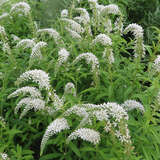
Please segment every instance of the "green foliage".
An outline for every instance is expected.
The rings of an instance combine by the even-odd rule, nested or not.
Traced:
[[[157,97],[160,85],[159,84],[160,78],[159,73],[155,73],[153,63],[157,55],[160,51],[160,30],[153,26],[153,38],[152,45],[146,45],[147,56],[139,59],[135,57],[133,52],[134,46],[134,40],[130,40],[121,35],[124,34],[117,31],[109,33],[105,32],[103,28],[99,28],[92,25],[93,36],[86,34],[82,34],[83,41],[78,41],[74,39],[66,32],[65,25],[60,19],[56,20],[52,19],[52,3],[57,3],[50,0],[47,6],[36,2],[29,2],[41,11],[33,10],[33,19],[38,21],[42,18],[42,26],[47,26],[50,22],[60,34],[64,43],[56,44],[54,40],[48,36],[36,36],[37,29],[34,25],[32,18],[23,16],[11,17],[0,21],[0,25],[5,27],[8,39],[7,42],[10,46],[11,54],[5,53],[2,46],[4,42],[0,43],[0,116],[4,117],[6,124],[0,123],[0,153],[7,153],[11,160],[38,160],[65,159],[70,160],[75,159],[89,160],[87,159],[104,160],[108,159],[111,160],[139,160],[143,159],[148,160],[158,160],[160,157],[160,122],[159,103]],[[77,127],[81,119],[75,115],[71,115],[67,120],[71,127],[69,131],[65,131],[54,135],[49,139],[42,155],[40,157],[40,146],[42,138],[48,125],[57,118],[62,116],[67,109],[77,104],[84,104],[88,103],[97,104],[101,104],[109,102],[115,102],[122,105],[128,99],[136,100],[142,103],[145,109],[144,114],[137,110],[128,111],[129,119],[127,122],[131,137],[132,147],[122,143],[115,137],[113,133],[105,133],[103,129],[106,121],[98,121],[93,118],[93,126],[88,126],[100,132],[101,138],[100,144],[95,146],[80,139],[71,141],[68,145],[66,139]],[[17,98],[9,99],[7,97],[18,88],[15,83],[17,78],[23,73],[34,69],[39,69],[49,73],[51,87],[55,89],[58,96],[62,97],[64,92],[65,86],[68,82],[74,83],[77,93],[76,97],[71,94],[65,95],[65,102],[62,109],[54,115],[49,115],[42,111],[34,112],[31,109],[21,120],[18,115],[14,114],[14,110],[17,104],[24,96],[22,95]],[[151,18],[151,21],[146,20],[146,14],[151,2],[137,7],[137,3],[142,3],[142,1],[122,1],[111,0],[104,2],[100,0],[101,4],[118,3],[121,7],[122,12],[127,18],[127,11],[132,18],[131,12],[142,15],[134,22],[149,23],[158,21]],[[15,48],[19,40],[14,40],[12,36],[13,33],[21,39],[35,39],[35,42],[43,41],[47,42],[47,46],[41,50],[43,59],[36,59],[30,64],[30,54],[33,48]],[[92,44],[93,39],[101,32],[108,35],[112,40],[112,46],[115,62],[110,64],[107,57],[102,57],[105,46],[98,44],[94,46]],[[82,60],[76,64],[72,63],[79,54],[88,52],[92,52],[98,59],[100,66],[98,80],[94,72],[91,72],[91,65]],[[70,54],[68,59],[68,63],[64,63],[56,73],[56,69],[58,60],[58,53],[59,49],[65,47]],[[56,107],[49,100],[48,91],[42,90],[41,93],[46,103],[52,110]],[[10,12],[11,4],[7,3],[1,12]],[[87,1],[82,1],[81,6],[86,6],[91,15],[92,12]],[[159,10],[153,12],[158,3],[153,1],[153,7],[150,14],[157,14]],[[18,87],[28,85],[36,87],[35,83],[26,82],[22,85],[21,83]],[[63,1],[58,1],[60,8],[64,5]],[[47,8],[51,8],[44,15],[42,11]],[[114,16],[111,18],[112,22],[118,17]],[[125,5],[132,6],[127,8],[125,13]],[[73,8],[69,8],[69,13],[71,12]],[[45,17],[49,14],[49,20]],[[0,36],[0,40],[3,41],[2,36]],[[146,10],[142,10],[145,5]],[[59,7],[54,7],[59,10]],[[20,110],[21,113],[23,106]]]

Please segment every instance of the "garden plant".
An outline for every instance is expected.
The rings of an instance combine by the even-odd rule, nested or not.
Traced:
[[[160,154],[160,56],[160,29],[153,27],[153,31],[155,36],[152,45],[144,44],[144,31],[141,25],[135,23],[127,24],[122,8],[115,3],[105,4],[96,0],[72,0],[69,7],[60,11],[60,15],[50,27],[44,28],[37,22],[32,9],[33,2],[28,1],[16,1],[10,2],[2,0],[0,3],[0,27],[0,158],[3,160],[64,160],[160,160]]]

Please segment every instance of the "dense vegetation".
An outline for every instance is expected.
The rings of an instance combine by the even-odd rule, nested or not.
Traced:
[[[159,54],[160,48],[160,31],[158,28],[160,23],[158,15],[159,11],[159,1],[152,0],[152,8],[150,8],[150,4],[143,0],[144,5],[142,6],[140,1],[122,0],[99,1],[93,0],[61,1],[46,1],[42,2],[36,1],[21,2],[16,0],[11,1],[3,0],[0,3],[0,130],[0,158],[4,160],[8,159],[13,160],[47,160],[51,159],[84,160],[92,159],[99,160],[156,160],[160,159],[160,118],[159,108],[160,106],[160,91],[159,87],[160,58]],[[56,12],[52,12],[52,6],[56,7]],[[132,13],[140,15],[135,17]],[[152,34],[146,35],[152,30]],[[149,19],[154,15],[153,19]]]

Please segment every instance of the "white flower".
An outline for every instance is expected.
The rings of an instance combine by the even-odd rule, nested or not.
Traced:
[[[28,93],[29,93],[32,98],[40,98],[41,99],[42,98],[41,94],[37,88],[33,87],[32,87],[26,86],[28,87],[23,87],[19,89],[18,89],[8,96],[8,98],[11,98],[21,95],[21,94],[24,95]]]
[[[88,109],[89,110],[106,110],[108,113],[109,117],[111,117],[115,119],[115,121],[119,122],[123,119],[128,120],[128,116],[127,112],[123,109],[123,107],[116,103],[112,102],[113,103],[108,102],[106,105],[106,103],[97,105],[93,104],[84,104],[80,105]]]
[[[153,66],[156,72],[160,72],[160,55],[158,55],[153,64]]]
[[[6,53],[10,54],[11,53],[9,44],[4,42],[3,45],[3,46],[2,50]]]
[[[109,122],[111,121],[107,121],[106,126],[105,125],[104,130],[108,133],[110,130],[112,126],[113,125]]]
[[[85,25],[89,23],[90,22],[90,18],[89,14],[86,9],[82,8],[75,8],[75,11],[81,14],[80,15],[79,17],[75,17],[74,20],[76,20],[80,23],[83,23]]]
[[[82,28],[80,24],[79,24],[75,21],[71,19],[65,18],[61,18],[61,19],[65,24],[66,22],[67,27],[68,27],[72,30],[78,33],[79,34],[84,32],[83,26]]]
[[[26,81],[30,81],[30,80],[36,83],[38,83],[40,89],[43,89],[44,88],[48,90],[50,89],[50,86],[49,77],[47,73],[41,70],[34,69],[36,70],[30,70],[24,73],[18,78],[16,83],[18,84],[22,84],[21,83]]]
[[[65,9],[61,11],[61,18],[67,18],[68,16],[68,11],[69,10]]]
[[[120,11],[117,5],[113,4],[111,4],[106,6],[102,9],[101,14],[101,16],[105,16],[109,14],[113,14],[118,15],[120,14]]]
[[[20,118],[21,120],[23,116],[24,117],[28,111],[34,108],[34,111],[43,110],[45,110],[45,102],[43,100],[36,98],[23,98],[17,105],[15,109],[15,113],[16,115],[18,111],[21,107],[21,106],[25,105],[25,107],[20,116]]]
[[[127,32],[132,32],[134,34],[135,38],[135,48],[134,46],[135,57],[140,56],[138,55],[142,55],[144,58],[145,54],[145,50],[143,42],[143,29],[140,25],[133,23],[134,24],[129,24],[125,29],[123,32],[125,34],[129,33]]]
[[[145,112],[143,105],[141,103],[134,100],[126,100],[122,105],[125,110],[128,111],[135,109],[139,109],[140,111]]]
[[[123,25],[122,18],[120,17],[118,17],[115,22],[114,25],[115,26],[114,30],[116,30],[120,31],[121,34],[123,30]]]
[[[64,118],[58,118],[52,122],[47,128],[44,135],[43,136],[41,143],[41,148],[40,146],[41,150],[41,154],[42,154],[45,146],[49,138],[54,135],[58,133],[59,133],[64,130],[69,129],[69,126],[67,120]]]
[[[65,48],[61,48],[59,52],[58,53],[58,65],[60,66],[67,61],[68,58],[70,54]]]
[[[115,121],[119,122],[123,119],[128,120],[128,116],[127,112],[123,109],[123,107],[116,103],[111,102],[113,103],[108,102],[107,104],[103,104],[106,109],[108,109],[108,111],[109,115],[113,117],[114,119],[115,117]]]
[[[104,21],[104,19],[102,22],[104,26],[105,31],[108,33],[110,33],[112,30],[112,24],[111,19],[108,18],[108,19]]]
[[[125,34],[127,34],[129,32],[133,32],[134,35],[136,39],[141,38],[143,38],[143,28],[139,25],[135,23],[131,23],[133,24],[129,24],[125,29],[123,32]]]
[[[94,3],[95,4],[99,2],[96,0],[88,0],[89,3]]]
[[[11,34],[11,36],[15,42],[18,41],[22,40],[17,36],[13,34]]]
[[[88,114],[86,109],[82,107],[79,107],[76,105],[70,108],[66,111],[64,112],[64,116],[71,116],[69,115],[74,114],[80,117],[82,117],[82,121],[81,119],[79,126],[77,127],[82,127],[87,124],[91,124],[90,125],[92,124],[90,117],[89,119],[89,114]]]
[[[37,35],[41,34],[39,35],[43,34],[47,34],[52,38],[54,39],[56,44],[58,44],[60,42],[61,38],[60,34],[55,30],[51,28],[47,28],[43,29],[39,29],[37,32]]]
[[[68,109],[68,110],[64,112],[64,116],[70,116],[71,114],[75,114],[79,116],[80,117],[88,117],[88,114],[85,108],[81,107],[79,107],[76,105],[72,107]]]
[[[115,59],[114,59],[114,53],[113,53],[113,49],[112,48],[105,48],[104,52],[103,52],[103,58],[106,58],[106,56],[109,56],[107,57],[108,59],[109,64],[111,64],[115,62]],[[107,54],[107,53],[109,53]],[[110,54],[108,55],[108,54]]]
[[[9,14],[7,13],[2,13],[4,14],[0,15],[0,20],[1,20],[9,16]]]
[[[6,122],[4,118],[1,116],[0,117],[0,121],[3,127],[7,126],[6,125]]]
[[[99,43],[104,46],[109,46],[107,45],[111,46],[112,45],[112,41],[110,37],[104,34],[99,34],[99,36],[98,34],[92,42],[92,44],[97,45],[95,44]]]
[[[64,103],[63,99],[60,99],[58,95],[57,96],[55,89],[53,92],[53,100],[52,98],[53,102],[53,106],[55,107],[56,111],[61,109],[64,104]],[[51,94],[50,96],[52,96]]]
[[[101,109],[101,110],[92,111],[94,112],[92,113],[94,117],[95,116],[97,119],[97,120],[101,121],[106,120],[104,121],[109,121],[109,116],[107,110],[105,110]]]
[[[130,137],[131,139],[129,132],[128,126],[129,125],[125,124],[124,129],[125,133],[121,133],[120,130],[116,130],[115,132],[115,136],[122,142],[120,143],[131,143]]]
[[[35,58],[42,59],[41,49],[47,46],[47,43],[45,42],[41,42],[43,41],[39,42],[32,48],[32,52],[30,56],[30,60],[35,59]]]
[[[20,40],[16,46],[16,48],[24,48],[24,49],[28,48],[32,48],[37,44],[33,41],[35,40],[29,39],[22,39],[21,42]]]
[[[75,85],[72,83],[70,82],[65,85],[64,94],[73,94],[73,96],[76,96],[76,92]]]
[[[77,57],[76,58],[73,62],[73,64],[77,63],[78,62],[82,59],[85,59],[87,63],[87,64],[91,64],[92,66],[92,72],[97,71],[95,70],[99,69],[99,62],[96,56],[92,53],[83,53],[81,54]]]
[[[76,32],[72,30],[67,27],[65,27],[65,29],[70,35],[73,39],[82,40],[82,39],[81,35]]]
[[[6,35],[5,28],[2,26],[0,26],[0,35],[6,36],[4,35]]]
[[[30,14],[30,9],[31,9],[29,5],[27,3],[23,2],[19,2],[19,3],[14,4],[11,9],[10,12],[11,15],[16,13],[17,14],[24,14],[26,16]]]
[[[159,106],[160,104],[160,90],[157,95],[157,98],[156,98]]]
[[[99,132],[92,130],[94,129],[85,128],[81,128],[76,130],[72,133],[71,134],[67,139],[67,141],[68,141],[79,138],[83,139],[84,141],[88,141],[94,144],[95,145],[99,143],[100,141],[100,136]]]
[[[2,160],[10,160],[10,159],[6,153],[0,153],[0,158],[1,156]]]

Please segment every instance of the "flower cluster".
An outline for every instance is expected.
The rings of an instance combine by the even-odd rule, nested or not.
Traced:
[[[143,112],[145,111],[143,105],[141,103],[134,100],[129,100],[125,101],[122,105],[125,110],[128,111],[135,109],[138,109]]]
[[[99,62],[96,56],[92,53],[83,53],[81,54],[77,57],[76,58],[73,62],[74,65],[76,63],[83,59],[85,59],[87,63],[87,64],[91,64],[92,66],[92,72],[97,71],[99,68]]]
[[[51,28],[47,28],[43,29],[39,29],[37,32],[37,35],[42,35],[47,34],[52,38],[54,39],[56,44],[60,44],[59,43],[61,39],[61,37],[59,33],[55,30]]]
[[[7,126],[6,125],[6,122],[4,118],[1,116],[0,117],[0,122],[1,122],[3,127]]]
[[[67,27],[65,27],[66,30],[70,35],[73,39],[82,40],[82,38],[80,34],[79,34],[75,31],[74,31]]]
[[[17,105],[15,109],[15,113],[16,115],[18,111],[21,107],[21,106],[25,105],[25,107],[20,116],[20,120],[21,119],[25,116],[28,111],[34,108],[34,111],[45,110],[45,102],[42,100],[38,98],[24,98],[21,100],[20,101]]]
[[[70,82],[65,85],[64,94],[73,94],[71,95],[76,96],[76,92],[75,85],[72,83]]]
[[[143,42],[143,29],[140,25],[133,23],[134,24],[129,24],[125,29],[123,32],[125,34],[127,34],[129,32],[133,32],[133,33],[135,37],[135,45],[134,49],[135,53],[135,57],[140,56],[144,57],[145,55],[145,50]]]
[[[37,88],[33,87],[25,86],[27,87],[23,87],[19,89],[18,89],[8,96],[8,98],[11,98],[16,97],[22,94],[24,95],[28,93],[29,93],[32,98],[38,98],[42,99],[42,98],[41,94]]]
[[[100,136],[99,132],[96,131],[92,129],[86,128],[82,128],[78,129],[75,131],[71,133],[71,136],[70,134],[67,140],[69,141],[75,139],[79,138],[78,137],[84,140],[84,141],[88,141],[94,144],[95,145],[99,143],[100,141]]]
[[[64,118],[59,118],[55,120],[47,127],[47,128],[41,142],[41,153],[42,155],[45,146],[49,138],[55,134],[56,134],[64,130],[69,129],[69,126],[67,120]]]
[[[24,49],[29,48],[33,48],[34,47],[36,43],[35,44],[34,40],[30,39],[23,39],[17,43],[16,48],[23,48]]]
[[[69,10],[65,9],[61,11],[61,18],[67,18],[68,16],[68,11]]]
[[[112,44],[112,42],[111,38],[104,34],[100,34],[96,36],[92,43],[95,44],[99,43],[104,46],[108,46],[106,45],[111,46]]]
[[[159,73],[160,71],[160,55],[158,55],[156,59],[154,61],[153,66],[155,71]]]
[[[102,9],[101,14],[101,16],[105,16],[109,14],[113,14],[117,15],[121,13],[120,12],[118,6],[114,4],[111,4],[106,6]]]
[[[2,160],[10,160],[10,159],[6,153],[0,153],[0,158],[1,156]]]
[[[65,18],[61,18],[61,19],[65,24],[66,22],[67,27],[76,32],[79,34],[84,32],[84,28],[78,23],[75,21],[71,19]]]
[[[44,89],[48,90],[50,89],[50,85],[49,78],[48,74],[41,70],[34,69],[36,70],[31,70],[24,73],[18,78],[16,82],[17,84],[21,84],[23,82],[31,80],[32,81],[36,83],[38,83],[40,89],[46,88]]]
[[[90,23],[90,18],[89,14],[86,9],[82,8],[75,8],[75,11],[81,14],[80,15],[79,17],[74,17],[74,20],[79,22],[80,23],[84,24],[85,25],[89,23]]]
[[[28,16],[30,13],[30,9],[31,9],[29,5],[27,3],[23,2],[19,2],[19,3],[14,4],[11,9],[10,12],[11,15],[16,14],[20,14],[18,15],[25,14],[23,15]]]
[[[32,48],[32,52],[30,56],[30,60],[35,59],[35,58],[42,59],[41,49],[47,46],[47,43],[45,42],[41,42],[43,41],[39,42]]]

